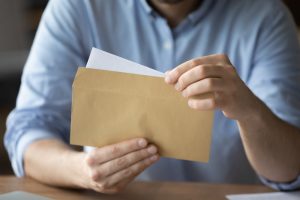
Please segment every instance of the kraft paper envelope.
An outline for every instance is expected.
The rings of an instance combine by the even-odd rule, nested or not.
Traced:
[[[73,84],[71,135],[70,144],[99,147],[120,142],[127,139],[138,137],[144,137],[158,146],[160,155],[180,159],[207,162],[209,158],[213,117],[213,111],[196,111],[188,107],[187,103],[187,99],[183,98],[179,92],[175,91],[173,87],[164,82],[163,77],[159,77],[120,72],[86,68],[79,68]]]

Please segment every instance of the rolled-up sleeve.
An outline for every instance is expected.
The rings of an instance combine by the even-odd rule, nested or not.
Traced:
[[[285,191],[290,191],[299,189],[300,185],[300,176],[299,176],[294,180],[290,182],[284,183],[277,182],[271,181],[261,176],[259,177],[263,184],[267,185],[276,190]]]
[[[69,142],[69,133],[71,106],[71,86],[78,66],[84,66],[90,47],[82,44],[89,44],[89,41],[85,41],[87,36],[84,37],[84,30],[89,31],[84,27],[87,23],[84,22],[85,18],[79,9],[84,9],[84,5],[80,5],[82,1],[64,0],[51,0],[48,5],[44,13],[38,30],[29,56],[24,68],[20,89],[15,109],[11,112],[7,120],[7,128],[4,139],[4,143],[10,158],[14,172],[18,176],[24,176],[23,163],[23,155],[27,147],[34,141],[49,138],[56,138],[65,142]]]
[[[46,139],[53,138],[61,139],[60,136],[53,134],[53,132],[48,132],[44,130],[28,130],[27,129],[26,134],[18,134],[23,136],[18,140],[8,139],[8,141],[12,141],[11,142],[7,144],[11,145],[13,144],[12,142],[15,142],[15,148],[10,148],[9,154],[10,156],[12,166],[15,173],[18,177],[24,176],[23,163],[23,156],[24,152],[28,146],[30,144],[35,141],[42,139]]]
[[[268,19],[265,20],[257,38],[257,47],[255,52],[252,72],[248,84],[251,89],[259,98],[263,100],[268,107],[281,119],[295,126],[300,127],[300,49],[295,26],[289,13],[282,3],[276,3]],[[277,190],[292,190],[300,188],[300,176],[294,180],[288,183],[281,183],[273,182],[262,177],[260,177],[263,183]]]

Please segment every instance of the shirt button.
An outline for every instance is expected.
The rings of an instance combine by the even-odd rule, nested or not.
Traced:
[[[169,49],[168,50],[172,48],[172,43],[168,41],[164,43],[163,46],[165,49]]]

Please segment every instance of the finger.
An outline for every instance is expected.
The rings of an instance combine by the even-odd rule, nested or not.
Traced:
[[[165,73],[165,77],[170,71],[172,70],[167,70]]]
[[[148,148],[132,152],[126,155],[107,162],[95,168],[92,172],[93,173],[91,176],[94,181],[96,181],[104,178],[124,169],[129,167],[134,164],[151,156],[157,153],[157,149],[154,145],[150,145]]]
[[[138,162],[131,166],[116,173],[109,177],[104,181],[107,188],[109,188],[115,185],[126,179],[135,177],[143,171],[148,167],[157,161],[159,158],[158,154],[156,154],[148,158],[147,158]]]
[[[111,187],[106,190],[105,189],[105,193],[110,194],[114,194],[119,192],[126,188],[128,185],[129,184],[135,179],[135,177],[131,177],[129,178],[128,178],[124,180],[123,180],[115,185]]]
[[[207,78],[194,83],[193,83],[187,87],[182,91],[182,95],[185,97],[191,97],[196,95],[203,94],[211,92],[221,91],[224,86],[223,82],[225,82],[220,78]]]
[[[209,64],[207,65],[199,65],[186,72],[180,76],[176,84],[175,83],[175,88],[177,91],[181,91],[187,87],[189,85],[197,81],[207,78],[219,78],[223,77],[226,73],[227,70],[224,69],[224,66],[220,66]]]
[[[212,110],[218,108],[217,106],[218,106],[216,101],[215,98],[211,97],[212,98],[200,99],[189,99],[188,102],[189,107],[196,110]]]
[[[197,57],[197,62],[200,64],[212,64],[216,65],[214,64],[220,65],[218,64],[223,65],[223,64],[226,65],[231,65],[231,63],[227,55],[223,53],[219,54],[214,54],[205,56],[198,58]]]
[[[115,185],[114,187],[116,187],[120,189],[124,188],[133,181],[136,177],[137,176],[133,176],[128,178],[124,180],[123,180]],[[138,176],[140,173],[137,175]]]
[[[172,70],[167,74],[165,78],[165,82],[169,84],[173,84],[177,82],[178,78],[184,73],[189,70],[199,65],[209,64],[220,65],[231,65],[230,61],[227,55],[223,54],[215,54],[213,55],[205,56],[195,59],[190,60],[183,63]]]
[[[97,148],[90,152],[87,156],[87,162],[89,166],[94,166],[108,161],[125,155],[131,152],[139,150],[145,148],[147,145],[147,141],[143,138],[136,138],[129,140],[125,141],[115,144],[107,146],[101,148]]]
[[[177,82],[178,78],[185,72],[196,66],[197,66],[197,61],[196,59],[194,60],[190,60],[181,64],[172,70],[167,72],[165,78],[165,82],[169,84],[173,84]]]

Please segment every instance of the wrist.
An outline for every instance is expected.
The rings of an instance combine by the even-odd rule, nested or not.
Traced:
[[[245,113],[236,121],[240,124],[253,124],[261,122],[265,120],[269,113],[271,113],[270,109],[259,99],[256,96],[255,98],[250,105],[249,103],[249,108],[245,109]]]
[[[71,151],[69,151],[64,154],[64,159],[67,163],[66,164],[68,167],[67,171],[69,179],[71,183],[71,185],[77,188],[87,188],[85,181],[87,176],[88,175],[84,172],[86,171],[84,166],[85,152]]]

